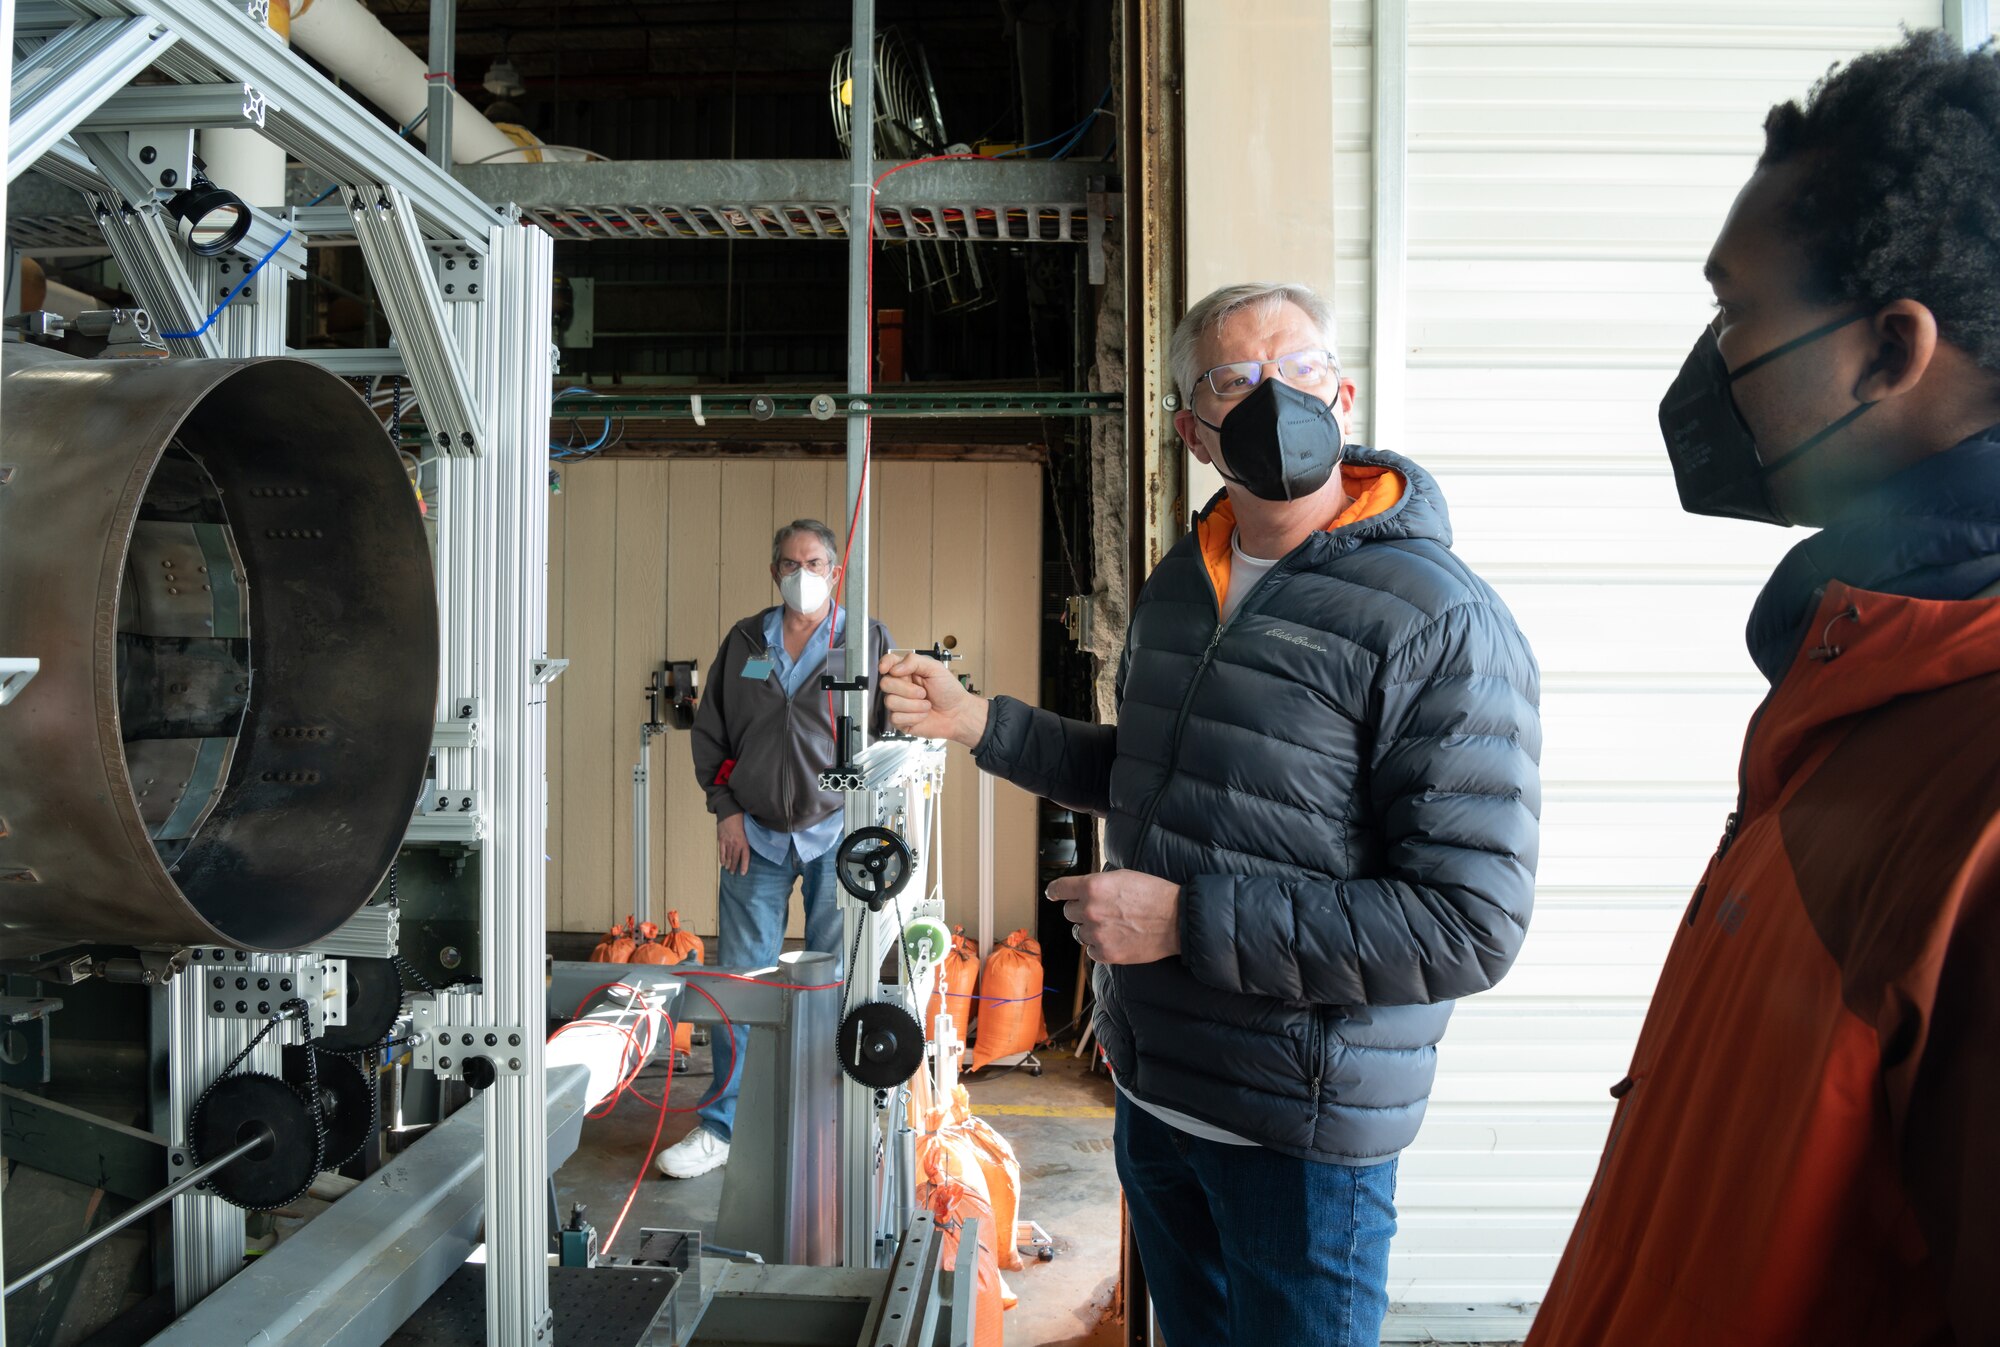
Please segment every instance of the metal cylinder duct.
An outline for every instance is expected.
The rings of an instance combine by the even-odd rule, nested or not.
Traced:
[[[303,949],[341,924],[369,898],[405,835],[431,750],[438,679],[438,619],[430,554],[409,480],[379,421],[340,378],[300,360],[83,361],[14,343],[0,357],[0,650],[41,658],[41,672],[0,715],[0,957],[21,957],[73,943]]]

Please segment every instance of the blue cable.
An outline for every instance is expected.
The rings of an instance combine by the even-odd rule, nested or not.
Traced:
[[[164,332],[160,334],[163,338],[176,339],[195,339],[207,333],[217,319],[238,294],[242,292],[292,235],[293,231],[288,228],[235,287],[229,291],[198,327],[190,332]]]
[[[1094,122],[1103,111],[1112,91],[1112,86],[1108,84],[1095,107],[1076,125],[1045,140],[1005,151],[991,157],[998,159],[1026,153],[1070,138],[1073,144]]]
[[[317,206],[338,190],[338,183],[330,183],[322,192],[306,204],[308,208]],[[406,136],[425,120],[428,114],[428,108],[422,111],[398,132],[399,136]]]

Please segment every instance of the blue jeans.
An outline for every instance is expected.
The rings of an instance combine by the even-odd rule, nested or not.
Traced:
[[[1169,1347],[1376,1347],[1387,1308],[1387,1262],[1395,1221],[1396,1160],[1360,1168],[1294,1159],[1262,1147],[1240,1146],[1197,1138],[1146,1113],[1121,1095],[1116,1104],[1116,1162],[1159,1326]]]
[[[794,879],[803,879],[807,949],[839,955],[843,929],[836,893],[834,849],[802,864],[773,862],[750,847],[748,873],[720,873],[718,966],[732,970],[773,965],[782,949]],[[729,1079],[715,1099],[698,1111],[700,1125],[725,1141],[730,1141],[750,1030],[733,1027],[734,1066],[728,1049],[718,1042],[712,1050],[717,1075],[729,1069]]]

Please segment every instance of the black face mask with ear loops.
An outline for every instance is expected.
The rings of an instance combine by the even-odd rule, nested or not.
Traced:
[[[1855,322],[1872,317],[1869,312],[1858,312],[1818,327],[1730,370],[1721,355],[1713,328],[1705,329],[1659,406],[1659,421],[1683,508],[1690,513],[1730,517],[1785,526],[1790,524],[1769,496],[1767,480],[1771,473],[1815,448],[1866,412],[1875,402],[1862,402],[1793,448],[1766,461],[1759,452],[1754,437],[1734,401],[1731,385],[1751,372]]]
[[[1336,409],[1318,397],[1298,390],[1274,377],[1265,379],[1217,425],[1194,413],[1202,425],[1219,434],[1222,456],[1214,465],[1223,478],[1264,500],[1287,501],[1311,495],[1325,485],[1341,458],[1344,439]]]

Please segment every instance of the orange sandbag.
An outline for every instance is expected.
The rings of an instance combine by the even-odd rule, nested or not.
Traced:
[[[941,967],[939,989],[931,998],[926,1021],[926,1039],[935,1039],[935,1017],[941,1007],[947,1010],[956,1027],[959,1040],[970,1041],[977,1002],[975,996],[980,964],[976,942],[963,934],[963,927],[954,927],[952,945]]]
[[[999,1267],[1005,1270],[1022,1270],[1024,1265],[1013,1237],[1019,1210],[1020,1178],[1019,1160],[1009,1142],[985,1120],[971,1115],[969,1097],[953,1110],[962,1116],[960,1126],[971,1141],[984,1178],[996,1225],[996,1238]],[[957,1087],[954,1094],[962,1096],[966,1093],[963,1087]]]
[[[996,1225],[975,1148],[963,1128],[948,1126],[943,1111],[933,1108],[916,1143],[916,1161],[920,1179],[916,1194],[918,1203],[937,1217],[941,1240],[940,1259],[943,1266],[955,1266],[965,1221],[977,1221],[977,1304],[974,1325],[974,1347],[1003,1347],[1002,1314],[1010,1297],[999,1276]]]
[[[614,926],[591,952],[588,962],[626,962],[632,946],[628,934],[622,926]],[[618,952],[621,941],[624,946],[624,953]]]
[[[976,1071],[1004,1057],[1030,1052],[1047,1036],[1041,1006],[1043,979],[1040,947],[1025,928],[1013,933],[989,956],[979,982],[980,1017],[970,1068]]]
[[[658,928],[653,922],[640,923],[637,939],[628,959],[629,963],[655,965],[673,962],[657,938]]]
[[[669,963],[679,963],[691,958],[697,965],[704,962],[704,946],[699,937],[681,927],[678,910],[669,910],[668,914],[669,928],[661,937],[662,943],[673,956],[665,961]]]

